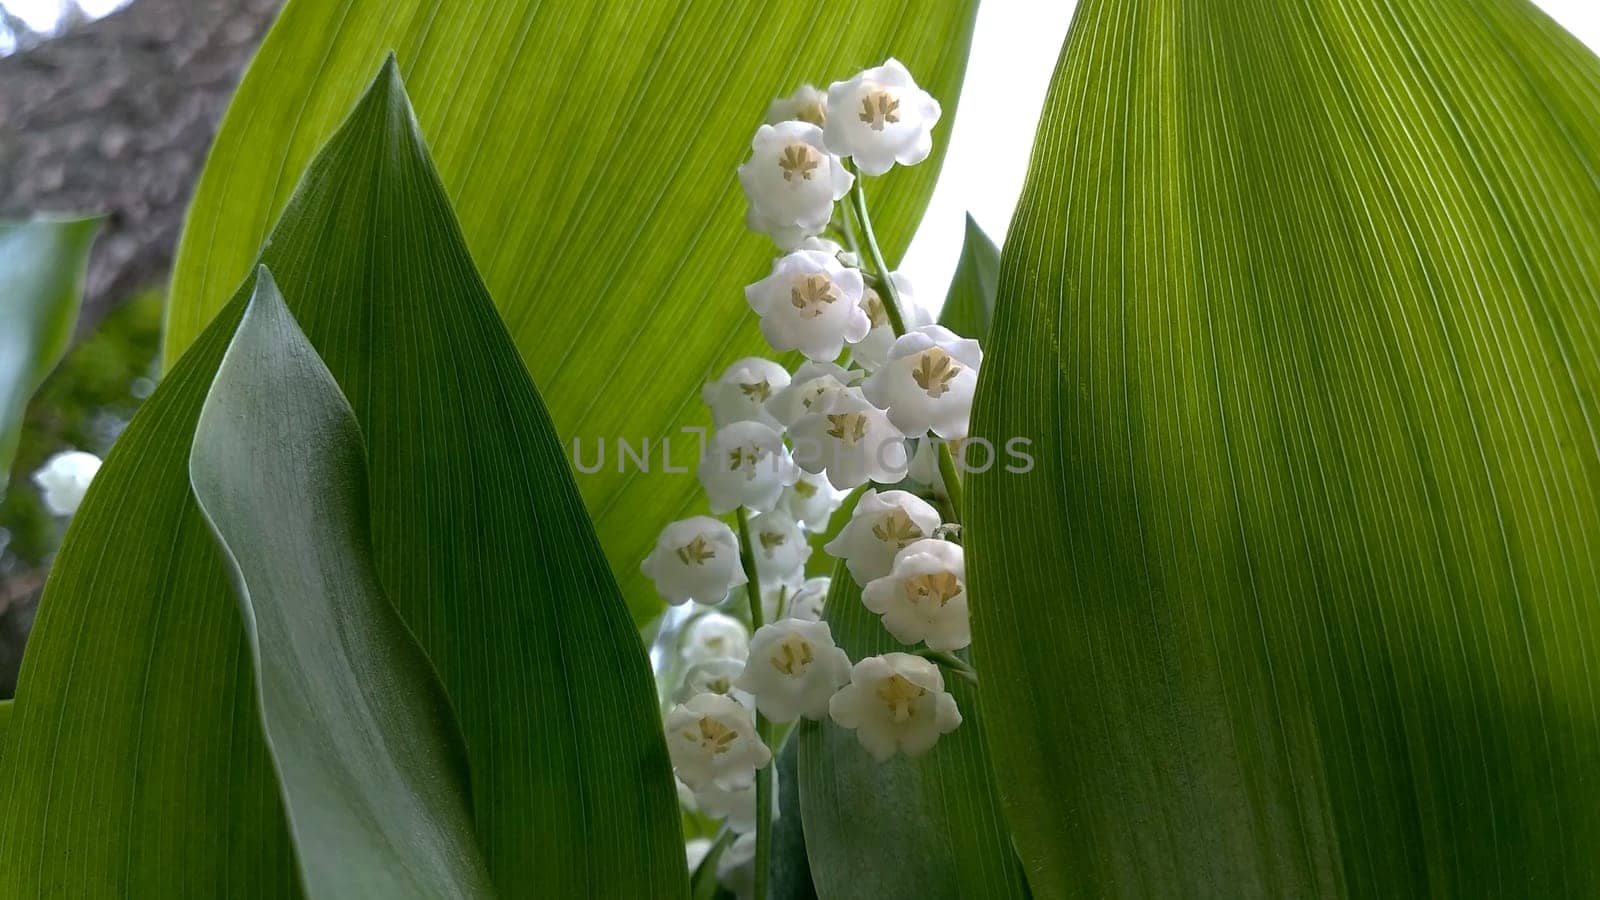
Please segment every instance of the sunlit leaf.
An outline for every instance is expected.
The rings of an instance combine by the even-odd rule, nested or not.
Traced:
[[[940,322],[965,338],[987,339],[992,320],[1000,260],[1000,250],[968,214],[962,251],[940,317]]]

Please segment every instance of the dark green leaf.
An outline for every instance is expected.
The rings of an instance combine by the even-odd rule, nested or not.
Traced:
[[[770,900],[814,900],[817,896],[811,873],[805,844],[798,772],[798,741],[791,737],[778,752],[775,772],[778,788],[776,802],[781,815],[773,826],[770,875]]]
[[[237,589],[255,664],[262,723],[283,795],[307,893],[319,897],[485,897],[491,894],[488,872],[473,834],[469,767],[453,715],[431,664],[383,591],[372,557],[364,449],[355,414],[289,312],[267,269],[257,273],[255,290],[200,412],[188,468],[198,506],[216,534]]]
[[[12,715],[13,700],[0,700],[0,757],[4,757],[5,739],[7,732],[7,728]]]
[[[978,1],[836,0],[803,3],[664,0],[537,2],[530,0],[397,0],[360,4],[291,0],[266,39],[225,118],[195,196],[175,267],[166,348],[170,363],[221,308],[227,291],[248,273],[270,223],[314,151],[330,134],[385,53],[397,48],[445,184],[458,209],[469,246],[567,445],[581,439],[586,460],[606,441],[605,466],[578,479],[606,551],[638,622],[654,617],[662,603],[638,569],[663,524],[704,508],[696,479],[663,471],[662,440],[671,436],[674,464],[692,466],[699,446],[681,427],[710,424],[698,395],[702,383],[739,357],[768,352],[743,297],[743,287],[767,274],[775,248],[743,227],[744,200],[734,175],[772,98],[809,81],[823,86],[896,55],[945,106],[930,161],[871,180],[876,222],[892,263],[908,244],[931,193],[954,114]],[[617,440],[649,441],[650,473],[621,464]]]
[[[877,762],[861,747],[854,732],[825,721],[803,721],[795,738],[799,745],[799,786],[806,847],[818,897],[829,900],[863,897],[916,900],[1025,897],[1026,887],[1003,821],[980,721],[976,689],[946,670],[945,680],[964,716],[963,724],[922,757]],[[854,662],[871,655],[908,650],[887,633],[878,617],[862,605],[859,588],[841,562],[834,573],[824,614],[838,643]]]
[[[0,222],[0,495],[4,492],[17,445],[22,417],[30,397],[66,351],[78,316],[89,249],[100,226],[100,218],[41,220],[19,223]]]
[[[1018,849],[1039,896],[1596,896],[1600,887],[1600,679],[1600,440],[1600,62],[1526,2],[1165,2],[1083,1],[1047,98],[1027,184],[1008,239],[973,431],[993,439],[1030,436],[1037,467],[1024,476],[997,469],[970,478],[968,540],[986,729]]]
[[[263,253],[300,324],[352,405],[366,439],[373,552],[380,582],[438,671],[459,721],[470,759],[477,833],[500,893],[506,896],[681,897],[687,884],[676,803],[648,663],[587,518],[550,421],[478,277],[424,148],[394,66],[390,65],[311,167]],[[186,464],[200,406],[252,287],[249,280],[143,406],[111,453],[69,531],[48,585],[22,673],[10,745],[0,767],[0,896],[282,896],[294,881],[294,869],[256,714],[250,659],[221,560],[188,491]]]
[[[964,245],[940,317],[940,322],[962,336],[981,340],[987,338],[992,320],[1000,260],[1000,251],[969,214],[966,219]]]

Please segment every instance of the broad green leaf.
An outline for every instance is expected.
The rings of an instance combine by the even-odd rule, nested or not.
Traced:
[[[197,505],[217,537],[237,590],[255,665],[262,724],[279,782],[308,895],[327,897],[485,897],[491,894],[488,872],[473,835],[469,764],[448,700],[428,659],[380,586],[369,534],[365,452],[355,414],[291,315],[266,268],[260,269],[252,296],[201,409],[188,468]]]
[[[1038,896],[1593,896],[1600,891],[1600,715],[1600,513],[1600,62],[1527,3],[1322,0],[1296,2],[1081,2],[1048,96],[1024,193],[1006,242],[995,320],[975,408],[975,434],[1033,439],[1033,472],[993,470],[970,478],[968,540],[985,723],[1012,833]]]
[[[940,315],[940,322],[962,336],[983,340],[987,338],[992,320],[1000,261],[1000,251],[969,214],[966,219],[965,235],[962,251]]]
[[[588,521],[550,422],[475,270],[424,148],[394,66],[389,65],[312,167],[262,253],[301,327],[350,401],[365,437],[373,555],[379,581],[438,672],[459,723],[470,761],[477,836],[501,896],[682,897],[687,883],[675,798],[648,663]],[[187,460],[202,403],[253,286],[250,278],[142,408],[113,449],[71,526],[48,583],[22,673],[12,731],[0,775],[0,895],[283,897],[297,880],[257,715],[250,657],[223,563],[188,490]]]
[[[854,731],[840,728],[830,720],[802,722],[795,738],[799,745],[799,788],[805,844],[818,897],[829,900],[864,897],[934,900],[938,898],[1017,898],[1026,896],[1026,885],[1003,820],[979,716],[977,692],[971,684],[945,670],[946,688],[954,695],[965,720],[924,756],[913,759],[901,755],[880,764],[861,747]],[[861,591],[841,562],[834,573],[824,615],[838,643],[854,661],[885,652],[908,652],[861,602]]]
[[[0,222],[0,495],[6,488],[27,402],[67,349],[78,315],[89,251],[100,224],[100,218],[48,219],[18,223]]]
[[[3,756],[4,752],[7,729],[12,714],[13,700],[0,700],[0,756]]]
[[[744,200],[734,175],[772,98],[809,81],[823,86],[896,55],[945,106],[932,160],[870,181],[875,223],[891,262],[905,249],[930,195],[953,119],[978,0],[909,5],[903,0],[826,0],[810,3],[663,0],[536,2],[532,0],[291,0],[270,32],[229,109],[196,192],[175,266],[166,347],[169,364],[194,340],[250,266],[290,188],[387,51],[397,50],[433,153],[473,255],[568,449],[581,440],[586,461],[606,442],[603,468],[578,477],[584,499],[637,620],[644,623],[662,604],[638,568],[664,523],[702,510],[696,478],[663,470],[663,439],[670,438],[673,465],[691,468],[699,447],[681,427],[710,424],[699,398],[700,385],[738,357],[768,353],[741,289],[769,272],[772,242],[744,229]],[[622,461],[617,441],[648,442],[649,474]]]
[[[795,734],[778,749],[774,773],[777,784],[776,805],[781,815],[773,824],[769,888],[771,900],[816,900],[817,896],[811,873],[805,844],[798,772],[799,743]]]

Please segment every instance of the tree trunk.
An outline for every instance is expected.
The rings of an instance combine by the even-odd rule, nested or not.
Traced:
[[[38,213],[104,213],[109,217],[91,257],[79,337],[91,330],[113,305],[164,279],[169,271],[187,203],[221,115],[241,74],[283,0],[138,0],[129,7],[0,60],[0,218],[19,218]]]

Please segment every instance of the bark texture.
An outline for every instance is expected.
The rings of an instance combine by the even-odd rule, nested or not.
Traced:
[[[65,33],[0,60],[0,218],[20,218],[39,213],[103,213],[109,218],[91,257],[80,336],[94,327],[112,305],[167,277],[191,191],[232,91],[283,0],[141,0],[103,19],[74,26]]]

